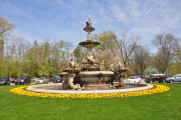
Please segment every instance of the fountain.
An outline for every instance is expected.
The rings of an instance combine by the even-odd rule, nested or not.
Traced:
[[[64,65],[62,69],[59,74],[63,79],[63,83],[50,84],[46,84],[27,86],[20,87],[11,89],[10,91],[17,94],[21,95],[34,96],[42,97],[61,98],[101,98],[122,97],[135,96],[144,95],[148,95],[165,91],[167,91],[170,89],[168,87],[159,85],[143,84],[139,83],[126,83],[124,84],[122,77],[122,73],[128,70],[124,67],[124,66],[119,58],[115,57],[114,59],[114,63],[110,65],[110,69],[109,71],[105,71],[104,66],[104,60],[101,61],[95,60],[92,54],[92,48],[97,46],[101,44],[98,42],[96,42],[91,39],[91,32],[95,30],[95,28],[91,27],[93,26],[89,18],[89,22],[86,22],[86,26],[83,30],[87,32],[87,40],[78,44],[81,45],[81,46],[87,48],[87,57],[86,59],[81,61],[81,66],[78,65],[76,57],[72,54],[70,61],[68,60],[64,61]],[[113,82],[116,78],[120,79],[118,83]]]
[[[110,87],[114,87],[122,89],[124,85],[123,79],[121,74],[127,70],[121,63],[122,63],[120,59],[116,57],[114,59],[114,64],[110,65],[110,71],[105,71],[104,66],[104,60],[100,61],[97,61],[97,60],[93,58],[92,52],[92,48],[96,47],[97,46],[101,44],[98,42],[93,41],[91,37],[91,32],[95,30],[96,29],[92,27],[92,23],[89,17],[89,22],[86,22],[86,26],[83,30],[87,32],[87,40],[83,42],[80,42],[79,45],[87,49],[87,59],[81,61],[81,65],[79,68],[77,61],[77,60],[73,54],[72,55],[70,61],[66,60],[64,63],[64,67],[63,68],[60,72],[59,74],[63,79],[63,88],[66,89],[82,90],[87,89],[85,90],[104,89],[110,89]],[[115,85],[114,86],[113,81],[115,80],[115,76],[119,78],[119,83]]]
[[[81,66],[78,65],[76,57],[75,57],[73,53],[70,59],[71,60],[65,60],[64,63],[62,70],[60,70],[59,75],[63,78],[62,83],[50,84],[35,85],[27,87],[26,90],[32,92],[36,94],[42,93],[46,93],[44,95],[56,96],[56,98],[58,94],[60,98],[61,97],[63,96],[68,98],[72,96],[74,98],[76,94],[78,98],[81,93],[83,97],[88,96],[92,96],[96,97],[99,93],[101,97],[106,96],[109,94],[117,97],[121,97],[119,95],[123,96],[127,96],[126,92],[133,92],[143,90],[152,89],[153,85],[149,84],[127,83],[124,84],[124,82],[122,78],[122,73],[126,71],[128,71],[127,70],[122,63],[120,58],[116,57],[114,58],[114,62],[110,65],[110,69],[106,72],[104,65],[104,60],[101,61],[95,60],[92,54],[92,50],[91,49],[101,44],[98,42],[96,42],[91,39],[91,32],[95,30],[96,29],[92,27],[92,23],[89,18],[89,20],[90,21],[86,22],[86,26],[83,30],[87,32],[87,40],[83,42],[80,42],[79,45],[86,48],[87,50],[87,58],[82,60],[81,62]],[[117,77],[120,80],[117,83],[113,82]]]

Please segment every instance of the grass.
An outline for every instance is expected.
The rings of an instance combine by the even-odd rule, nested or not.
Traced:
[[[90,99],[70,99],[42,98],[36,97],[20,96],[9,92],[10,89],[19,86],[0,86],[0,119],[3,120],[44,120],[66,120],[70,119],[77,120],[115,120],[119,119],[130,120],[177,120],[181,119],[181,84],[162,84],[171,87],[170,91],[163,93],[152,95],[141,96],[124,98],[112,98]]]

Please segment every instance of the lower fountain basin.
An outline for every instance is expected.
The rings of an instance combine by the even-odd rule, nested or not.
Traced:
[[[113,72],[109,71],[84,71],[86,72],[81,72],[78,74],[76,76],[74,80],[75,85],[76,84],[81,84],[79,85],[92,88],[99,87],[97,88],[101,87],[106,88],[106,87],[110,87],[109,83],[110,83],[115,80],[115,74]]]
[[[81,87],[83,87],[83,86],[87,88],[88,89],[95,89],[99,88],[108,89],[110,88],[110,83],[111,83],[115,80],[115,76],[114,72],[110,71],[83,71],[85,72],[80,72],[77,74],[76,75],[73,82],[76,86],[76,84],[80,84]],[[62,72],[58,74],[63,77],[63,81],[64,85],[67,83],[68,79],[68,72]]]
[[[111,88],[108,90],[109,89],[105,90],[101,89],[93,90],[64,90],[60,89],[62,88],[62,83],[57,83],[55,84],[47,84],[35,85],[28,87],[27,86],[27,90],[36,92],[49,93],[56,93],[73,94],[93,94],[110,93],[119,93],[128,92],[137,91],[151,89],[153,88],[153,85],[149,84],[145,84],[131,83],[125,83],[125,88],[123,89],[113,89]]]

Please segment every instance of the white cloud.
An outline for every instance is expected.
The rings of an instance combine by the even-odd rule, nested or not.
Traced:
[[[169,32],[175,33],[173,32],[181,29],[181,11],[180,7],[181,3],[180,1],[175,2],[166,0],[162,1],[163,0],[147,1],[138,1],[128,0],[126,1],[108,1],[108,5],[111,10],[111,17],[116,19],[114,21],[119,23],[117,24],[122,24],[126,27],[128,28],[128,32],[132,33],[136,33],[141,35],[143,39],[147,39],[148,43],[152,39],[156,33]]]
[[[108,30],[110,29],[117,32],[124,31],[130,33],[138,34],[142,36],[142,40],[143,44],[150,43],[156,33],[172,33],[177,36],[181,37],[180,33],[181,29],[181,1],[177,0],[130,0],[90,0],[92,1],[84,0],[56,0],[52,1],[46,0],[39,0],[36,2],[32,1],[28,1],[29,3],[36,4],[36,10],[31,14],[21,8],[22,7],[18,8],[15,4],[14,6],[10,1],[0,2],[0,3],[4,8],[8,8],[6,12],[9,15],[11,10],[13,12],[10,14],[15,14],[19,16],[28,18],[30,20],[27,21],[22,21],[22,25],[27,22],[27,25],[24,29],[23,26],[20,27],[21,31],[27,32],[31,32],[29,36],[42,37],[43,35],[47,35],[51,38],[58,38],[75,42],[75,44],[83,40],[86,40],[86,33],[82,31],[82,28],[85,27],[85,23],[90,16],[96,31],[92,33],[98,33],[104,30]],[[32,32],[42,33],[42,36]]]

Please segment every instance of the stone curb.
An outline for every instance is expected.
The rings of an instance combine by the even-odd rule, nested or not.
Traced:
[[[135,88],[120,89],[104,90],[53,90],[41,89],[42,87],[46,87],[54,85],[55,86],[59,86],[63,84],[61,83],[58,83],[54,84],[49,84],[35,85],[28,87],[27,86],[27,90],[35,92],[48,93],[63,94],[63,93],[66,94],[97,94],[112,93],[120,93],[129,92],[138,91],[145,90],[153,88],[153,85],[149,84],[138,84],[141,85],[146,85],[146,86]]]

